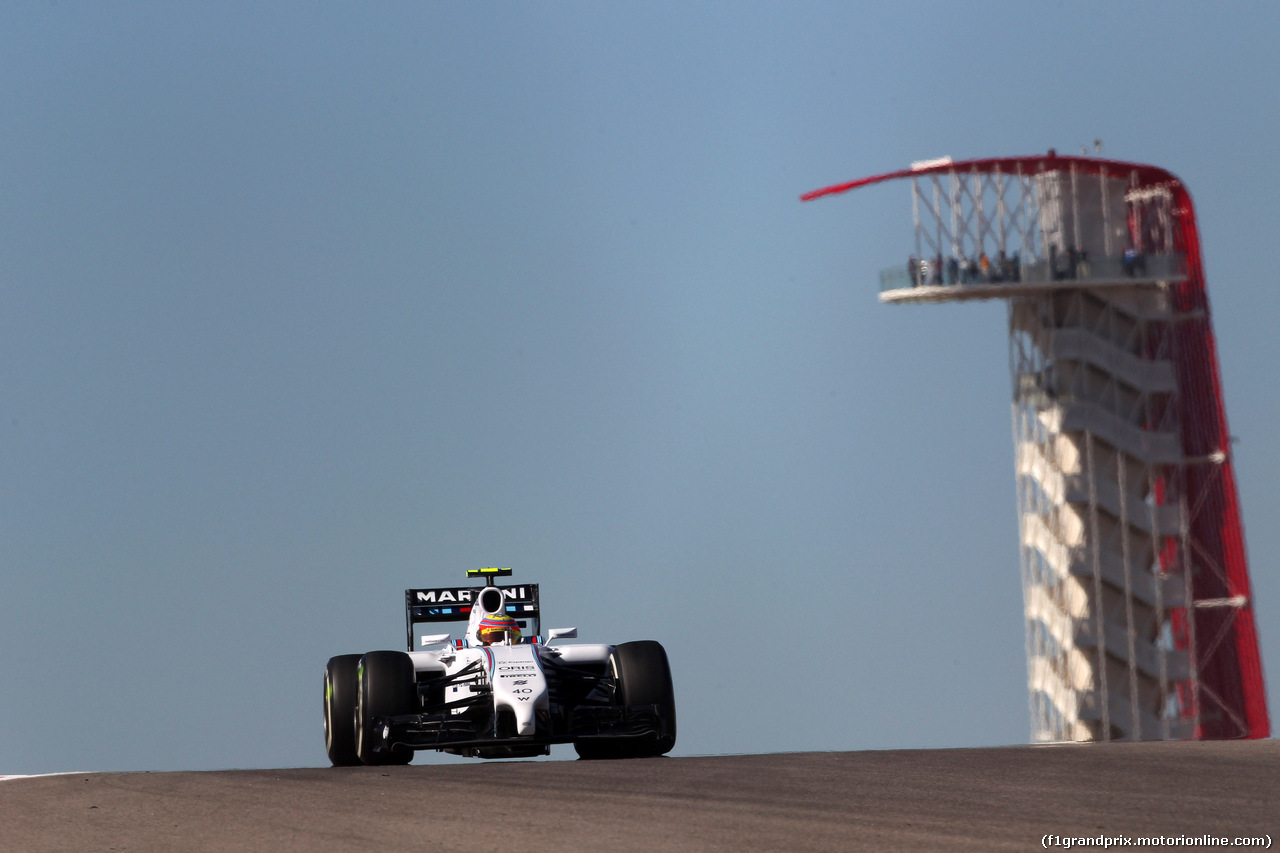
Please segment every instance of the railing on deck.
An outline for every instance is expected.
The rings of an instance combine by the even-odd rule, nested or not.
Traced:
[[[923,286],[963,288],[972,285],[1006,284],[1113,283],[1131,280],[1138,282],[1178,280],[1186,277],[1185,257],[1182,253],[1076,259],[1065,256],[1055,259],[1053,266],[1049,259],[1039,259],[1029,263],[1005,264],[993,263],[987,276],[977,269],[966,274],[962,263],[955,267],[944,261],[940,270],[935,270],[936,261],[920,261],[915,274],[910,273],[907,264],[882,270],[880,274],[880,293]]]

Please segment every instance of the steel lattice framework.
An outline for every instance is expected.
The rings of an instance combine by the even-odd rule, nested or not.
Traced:
[[[811,192],[804,201],[894,179],[910,180],[916,251],[906,265],[881,272],[881,301],[898,303],[1004,298],[1008,305],[1016,473],[1033,740],[1037,741],[1262,738],[1270,732],[1228,429],[1192,199],[1180,179],[1155,166],[1050,154],[953,162],[948,158]]]

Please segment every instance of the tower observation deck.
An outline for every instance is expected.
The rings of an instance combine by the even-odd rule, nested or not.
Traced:
[[[1006,299],[1013,396],[1014,447],[1033,741],[1265,738],[1270,731],[1231,449],[1196,223],[1190,195],[1177,177],[1155,166],[1049,154],[953,162],[947,158],[810,192],[805,201],[895,179],[911,184],[914,253],[879,275],[882,303],[929,303],[989,299]]]

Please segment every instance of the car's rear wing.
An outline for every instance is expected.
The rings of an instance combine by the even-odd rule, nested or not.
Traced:
[[[405,589],[407,646],[410,651],[414,651],[415,626],[425,623],[464,622],[469,621],[473,602],[484,587],[448,587],[425,589]],[[506,612],[519,622],[523,631],[532,637],[540,634],[539,588],[537,584],[511,584],[497,587],[504,595]]]

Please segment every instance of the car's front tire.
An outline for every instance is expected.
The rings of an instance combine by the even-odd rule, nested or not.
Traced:
[[[657,706],[661,733],[649,736],[582,740],[574,743],[575,750],[582,759],[604,759],[654,757],[666,754],[674,747],[676,736],[676,715],[673,685],[667,656],[663,647],[656,641],[635,641],[616,646],[612,662],[617,680],[615,703],[623,706],[652,705]]]
[[[358,687],[357,671],[361,655],[352,654],[332,657],[326,666],[324,685],[324,725],[326,752],[333,766],[349,766],[361,764],[360,759],[356,751],[355,732],[355,717]]]
[[[355,750],[360,761],[367,765],[384,765],[407,764],[413,759],[413,750],[402,746],[397,746],[388,750],[380,749],[382,742],[381,734],[374,730],[373,718],[411,714],[416,711],[416,686],[413,662],[406,653],[391,651],[367,652],[360,660],[357,699],[355,711]]]

